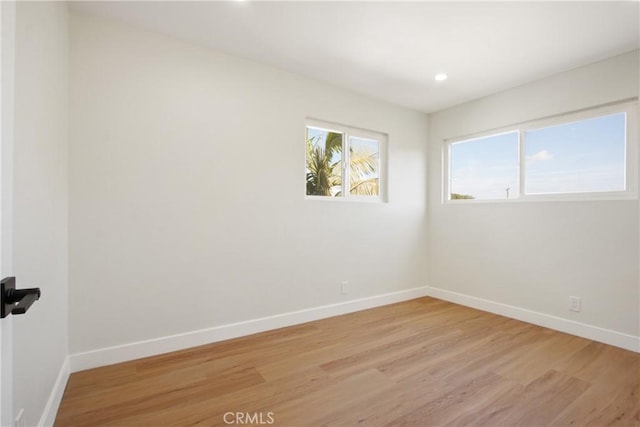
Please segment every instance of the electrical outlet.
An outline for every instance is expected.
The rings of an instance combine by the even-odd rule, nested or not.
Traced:
[[[580,297],[570,296],[569,299],[569,310],[577,312],[581,312],[581,299]]]
[[[343,281],[341,284],[341,292],[344,296],[345,295],[349,293],[349,282],[347,281]]]
[[[20,410],[14,421],[14,427],[26,427],[25,419],[24,414],[24,408]]]

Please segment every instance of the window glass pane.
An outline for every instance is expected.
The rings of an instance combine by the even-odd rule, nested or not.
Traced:
[[[517,198],[519,194],[518,175],[518,132],[496,135],[450,144],[450,199],[498,199]]]
[[[526,158],[525,181],[525,194],[575,193],[613,191],[625,191],[625,141],[626,113],[620,113],[525,132],[525,152]]]
[[[349,137],[349,194],[361,196],[379,196],[380,151],[380,145],[379,141],[355,137]]]
[[[341,133],[331,131],[312,127],[307,127],[306,144],[306,194],[318,196],[331,196],[335,197],[342,196],[342,160],[343,154],[342,141],[343,137]]]

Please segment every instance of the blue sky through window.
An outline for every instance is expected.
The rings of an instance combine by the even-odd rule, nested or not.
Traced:
[[[526,161],[525,194],[542,194],[617,191],[625,191],[625,141],[626,113],[609,115],[525,132],[525,151]]]
[[[451,172],[450,179],[450,193],[471,196],[476,199],[503,199],[517,197],[519,192],[518,177],[518,132],[512,132],[451,144],[450,151]]]

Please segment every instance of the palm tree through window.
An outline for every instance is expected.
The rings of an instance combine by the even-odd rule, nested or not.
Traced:
[[[381,194],[380,188],[381,168],[381,138],[374,138],[369,135],[363,136],[350,131],[333,130],[312,126],[306,126],[306,196],[379,198]]]

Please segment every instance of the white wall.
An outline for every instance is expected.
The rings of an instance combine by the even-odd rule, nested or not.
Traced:
[[[43,295],[24,316],[14,316],[13,366],[14,370],[14,415],[24,408],[26,425],[37,425],[68,353],[68,244],[68,188],[67,184],[68,132],[68,8],[64,3],[18,2],[16,12],[15,81],[15,133],[14,156],[13,269],[19,288],[39,286]]]
[[[437,113],[429,115],[429,188],[428,211],[429,246],[428,257],[428,283],[433,287],[524,309],[634,336],[639,336],[639,243],[638,200],[604,201],[456,204],[441,204],[442,167],[441,163],[443,139],[471,134],[542,117],[638,96],[638,50],[631,53],[560,74]],[[582,311],[578,313],[568,311],[569,295],[582,297]]]
[[[70,350],[75,353],[201,329],[281,313],[425,285],[426,115],[351,93],[307,78],[133,28],[72,14],[71,25],[70,259]],[[326,202],[304,200],[304,120],[306,116],[379,131],[389,134],[389,202],[385,204]],[[340,295],[340,281],[350,281],[350,295]]]

